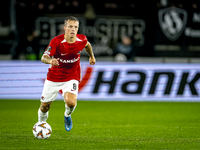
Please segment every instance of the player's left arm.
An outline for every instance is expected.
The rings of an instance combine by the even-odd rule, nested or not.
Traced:
[[[85,47],[85,49],[88,54],[90,58],[89,59],[90,65],[94,65],[96,62],[96,60],[94,56],[91,44],[88,42],[87,43]]]

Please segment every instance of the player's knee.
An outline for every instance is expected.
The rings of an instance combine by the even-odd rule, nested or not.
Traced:
[[[40,108],[43,113],[47,112],[50,108],[50,104],[46,103],[42,103],[40,107]]]
[[[43,113],[47,112],[49,109],[47,106],[41,106],[40,108]]]
[[[66,103],[68,107],[72,108],[76,106],[76,98],[75,97],[71,97],[67,99]]]
[[[66,104],[68,107],[72,108],[76,106],[77,96],[71,93],[65,93],[65,98],[64,96]]]
[[[72,108],[76,106],[76,101],[74,100],[68,100],[66,103],[68,107]]]

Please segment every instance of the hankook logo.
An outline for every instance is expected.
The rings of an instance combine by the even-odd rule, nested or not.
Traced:
[[[169,7],[171,8],[167,8],[159,10],[158,14],[158,18],[160,26],[164,34],[169,40],[174,41],[178,39],[180,37],[184,30],[186,25],[187,19],[187,12],[184,10],[179,8],[173,7]]]

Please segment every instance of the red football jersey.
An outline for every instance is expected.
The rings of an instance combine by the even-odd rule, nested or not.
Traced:
[[[65,40],[64,35],[64,33],[53,38],[50,42],[44,53],[44,55],[47,55],[53,58],[60,58],[59,62],[59,66],[54,66],[50,65],[47,75],[47,80],[49,80],[55,82],[63,82],[68,81],[74,79],[80,81],[80,76],[81,71],[80,64],[80,56],[81,52],[85,47],[87,43],[87,39],[85,35],[81,34],[77,34],[76,37],[76,42],[74,43],[69,43]]]

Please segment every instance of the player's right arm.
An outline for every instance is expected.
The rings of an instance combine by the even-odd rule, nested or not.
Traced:
[[[49,56],[44,54],[41,59],[42,62],[46,64],[50,64],[54,66],[58,66],[59,64],[59,58],[55,59],[57,58],[53,58],[53,59],[49,57]]]
[[[45,51],[42,57],[41,56],[41,61],[46,64],[50,64],[54,66],[58,66],[59,64],[59,58],[52,58],[50,57],[54,56],[57,48],[57,42],[56,38],[53,38],[48,46]]]

